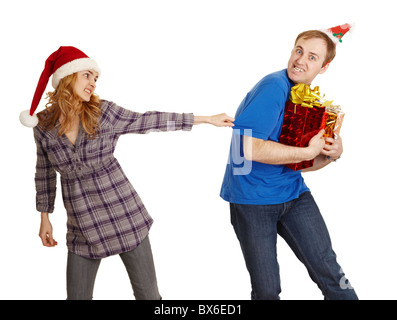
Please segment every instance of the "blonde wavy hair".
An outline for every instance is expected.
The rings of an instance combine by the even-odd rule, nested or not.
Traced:
[[[44,130],[50,130],[54,128],[58,128],[58,137],[69,131],[71,129],[73,120],[78,115],[86,133],[92,138],[96,136],[99,131],[99,125],[98,120],[101,114],[100,103],[101,101],[98,95],[94,94],[91,95],[90,102],[82,101],[74,91],[74,86],[77,79],[77,72],[62,79],[55,91],[47,93],[46,99],[50,100],[45,106],[46,109],[37,114],[39,121],[39,126]]]

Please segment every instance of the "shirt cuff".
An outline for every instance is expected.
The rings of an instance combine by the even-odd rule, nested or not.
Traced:
[[[182,116],[183,116],[182,123],[182,130],[185,131],[191,131],[194,124],[194,117],[193,113],[183,113]]]

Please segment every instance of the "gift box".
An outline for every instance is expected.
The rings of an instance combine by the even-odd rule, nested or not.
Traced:
[[[297,84],[291,89],[290,100],[286,102],[282,129],[279,142],[286,145],[301,147],[307,147],[310,140],[316,134],[323,128],[325,128],[327,136],[335,137],[335,134],[339,134],[340,127],[344,113],[332,106],[332,101],[324,101],[320,94],[318,86],[312,90],[309,85],[301,84]],[[314,159],[298,163],[286,164],[286,166],[295,171],[304,169],[313,166]]]
[[[325,108],[325,112],[323,118],[323,122],[321,128],[325,129],[324,137],[330,137],[336,139],[339,135],[341,127],[344,117],[345,113],[342,111],[340,106],[337,106],[331,105]]]
[[[310,139],[320,131],[322,126],[325,121],[323,120],[325,111],[325,107],[314,107],[310,108],[297,105],[288,100],[285,106],[283,125],[279,141],[279,143],[291,146],[304,147],[308,146]],[[298,163],[286,164],[286,166],[295,171],[313,166],[313,160],[309,160]]]

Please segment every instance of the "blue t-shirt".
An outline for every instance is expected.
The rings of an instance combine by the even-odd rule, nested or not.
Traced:
[[[262,205],[283,203],[298,198],[301,193],[309,190],[305,184],[300,171],[294,171],[283,165],[272,165],[244,159],[242,141],[243,135],[251,136],[256,138],[278,142],[282,128],[285,104],[289,97],[290,91],[294,83],[288,78],[286,69],[265,76],[251,91],[250,91],[240,105],[236,113],[228,162],[221,190],[220,196],[225,200],[232,203]]]

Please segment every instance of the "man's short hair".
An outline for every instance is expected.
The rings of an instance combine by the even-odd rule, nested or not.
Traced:
[[[330,62],[335,58],[336,52],[336,47],[334,43],[327,34],[319,30],[309,30],[301,33],[297,36],[295,43],[295,46],[298,41],[301,38],[305,40],[313,38],[317,38],[322,39],[325,41],[327,49],[327,53],[325,59],[323,63],[323,66]]]

